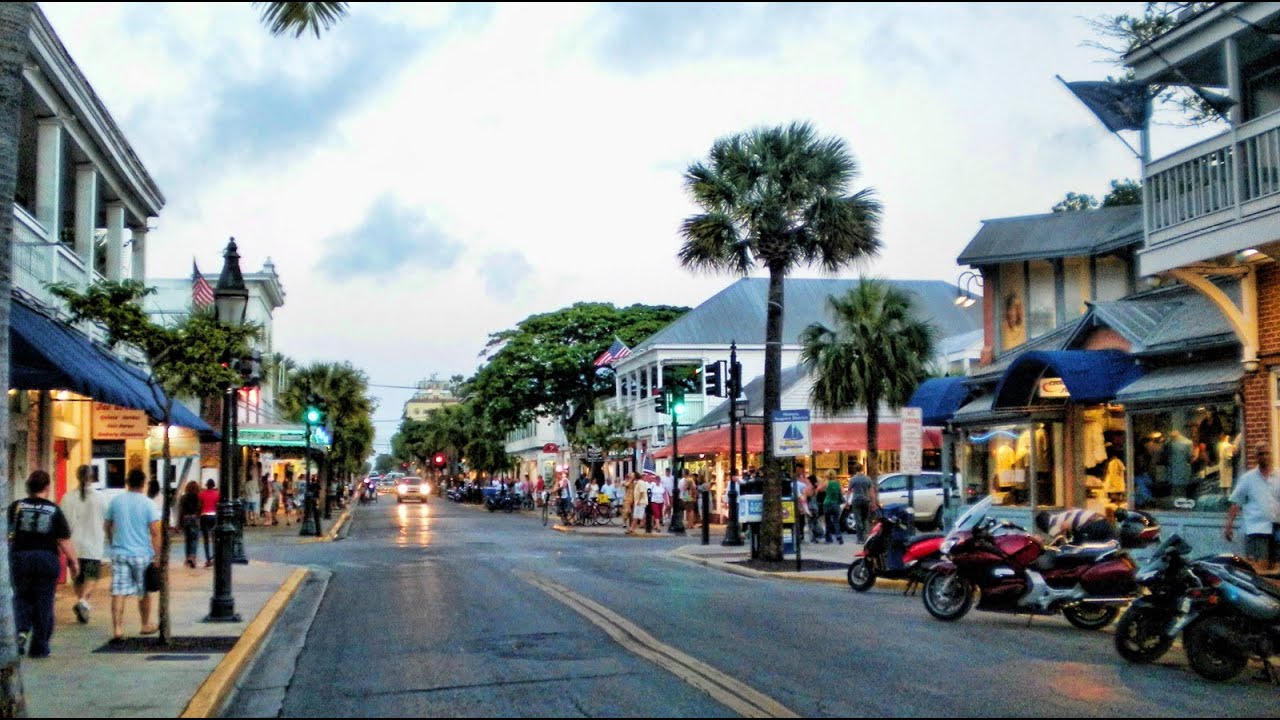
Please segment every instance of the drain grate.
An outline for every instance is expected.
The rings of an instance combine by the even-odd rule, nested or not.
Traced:
[[[127,637],[119,641],[110,641],[93,651],[97,653],[135,653],[158,654],[156,657],[181,656],[229,652],[238,640],[238,636],[179,636],[170,638],[168,645],[160,645],[156,637]]]

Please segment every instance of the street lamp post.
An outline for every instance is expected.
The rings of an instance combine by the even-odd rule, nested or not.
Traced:
[[[238,418],[238,403],[240,388],[235,388],[230,392],[231,402],[230,444],[231,452],[232,490],[231,494],[235,524],[235,532],[232,543],[232,562],[236,564],[248,564],[244,543],[244,527],[246,520],[242,496],[244,487],[242,458],[243,453],[238,440],[239,425]]]
[[[211,622],[238,622],[241,618],[235,611],[235,601],[232,592],[232,577],[233,545],[236,533],[235,508],[231,500],[233,464],[232,455],[233,427],[236,408],[235,396],[236,390],[233,386],[224,393],[222,426],[221,459],[219,471],[219,493],[215,553],[214,592],[207,620]],[[215,305],[219,323],[229,327],[240,327],[244,322],[248,304],[248,294],[239,265],[239,256],[234,238],[230,238],[224,254],[224,265],[215,290]]]

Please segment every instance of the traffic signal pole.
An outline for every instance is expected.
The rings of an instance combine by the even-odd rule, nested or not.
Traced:
[[[722,546],[740,546],[744,544],[740,527],[738,494],[738,471],[736,453],[737,437],[737,401],[741,387],[741,370],[737,362],[736,341],[731,343],[728,380],[729,414],[730,421],[729,428],[729,481],[727,497],[728,506],[728,522]]]
[[[683,517],[683,503],[680,492],[680,485],[683,474],[683,465],[680,459],[678,445],[679,411],[679,405],[681,401],[672,396],[668,403],[668,408],[671,412],[672,422],[672,463],[673,467],[672,510],[672,519],[668,529],[668,533],[682,535],[686,534]]]

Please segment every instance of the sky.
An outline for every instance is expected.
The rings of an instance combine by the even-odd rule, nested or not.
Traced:
[[[679,223],[695,209],[683,190],[683,171],[723,135],[800,119],[847,141],[862,170],[855,188],[874,187],[885,208],[880,257],[848,272],[903,279],[957,279],[956,257],[985,218],[1045,212],[1070,189],[1103,196],[1111,178],[1138,177],[1139,161],[1054,79],[1101,79],[1116,72],[1101,51],[1082,45],[1092,35],[1083,18],[1139,8],[1142,4],[767,4],[481,5],[353,3],[348,19],[320,39],[271,38],[249,4],[41,4],[61,38],[162,189],[168,202],[148,239],[150,277],[187,277],[193,256],[207,273],[217,273],[228,236],[236,236],[247,272],[273,259],[288,297],[275,319],[275,348],[300,360],[351,360],[380,385],[410,385],[430,375],[471,374],[487,336],[528,316],[584,300],[697,305],[735,278],[692,274],[678,266]],[[376,387],[379,449],[385,449],[410,390]]]

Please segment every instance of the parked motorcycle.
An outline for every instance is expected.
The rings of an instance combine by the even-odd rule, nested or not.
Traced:
[[[865,592],[874,586],[878,577],[907,580],[908,584],[904,594],[911,594],[921,584],[941,557],[941,546],[946,535],[942,533],[915,534],[914,515],[905,504],[892,504],[884,507],[877,516],[862,550],[856,553],[847,573],[848,584],[856,591]]]
[[[519,500],[509,493],[504,491],[491,495],[485,499],[485,506],[491,512],[495,512],[500,510],[507,513],[512,513],[519,508]]]
[[[1216,606],[1221,601],[1213,585],[1216,581],[1212,566],[1228,565],[1250,570],[1250,566],[1242,559],[1233,555],[1219,555],[1188,561],[1187,556],[1193,549],[1180,536],[1174,535],[1159,546],[1150,559],[1138,572],[1135,579],[1146,594],[1136,599],[1120,618],[1116,626],[1115,645],[1118,652],[1124,659],[1134,663],[1150,663],[1162,657],[1172,645],[1179,633],[1202,614]]]
[[[924,584],[923,599],[926,610],[938,620],[956,621],[969,612],[979,594],[978,609],[999,612],[1043,614],[1062,613],[1071,624],[1082,629],[1099,629],[1113,622],[1119,611],[1139,592],[1135,579],[1136,564],[1117,542],[1061,547],[1047,546],[1031,533],[987,516],[994,501],[990,496],[968,510],[942,544],[943,559],[937,563]],[[1127,538],[1127,545],[1138,546],[1158,535],[1158,526]]]
[[[1233,563],[1208,566],[1210,590],[1203,602],[1203,609],[1195,620],[1187,625],[1184,634],[1184,646],[1189,664],[1196,673],[1209,680],[1218,681],[1230,680],[1243,671],[1252,657],[1261,660],[1269,678],[1280,685],[1280,676],[1269,660],[1280,650],[1280,587],[1250,570]]]

